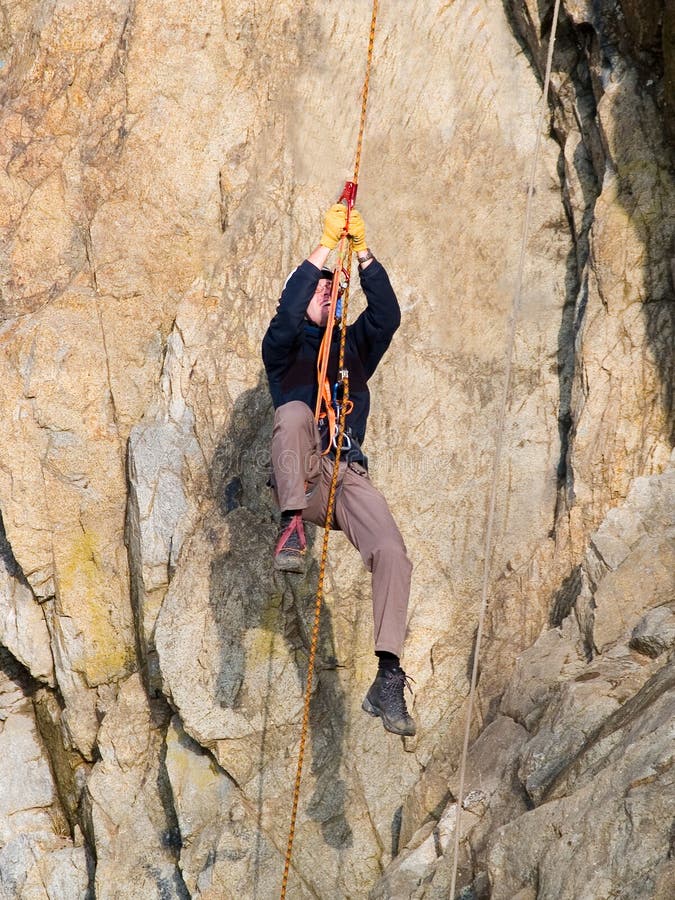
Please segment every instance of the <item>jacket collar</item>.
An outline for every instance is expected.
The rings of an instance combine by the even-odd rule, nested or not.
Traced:
[[[304,333],[307,340],[318,347],[320,344],[325,332],[325,327],[318,326],[306,319],[304,322]],[[339,341],[340,332],[337,328],[333,330],[332,343]]]

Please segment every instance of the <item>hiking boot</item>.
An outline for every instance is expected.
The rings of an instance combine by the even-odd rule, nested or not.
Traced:
[[[275,570],[303,574],[305,569],[306,538],[301,514],[282,515],[279,533],[274,553],[274,566]]]
[[[413,736],[416,732],[415,722],[408,712],[404,695],[404,687],[412,692],[410,685],[411,680],[400,666],[393,669],[380,669],[362,704],[362,709],[371,715],[380,717],[386,730],[392,733],[405,736]]]

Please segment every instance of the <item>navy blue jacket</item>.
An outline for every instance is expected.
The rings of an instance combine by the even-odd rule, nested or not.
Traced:
[[[306,310],[319,282],[320,270],[306,259],[290,276],[283,290],[279,304],[262,342],[262,354],[274,408],[294,400],[304,401],[314,413],[318,388],[316,367],[318,352],[325,329],[318,327],[306,319]],[[368,383],[400,323],[400,309],[385,269],[376,259],[360,273],[361,284],[367,301],[367,307],[352,325],[348,325],[345,348],[345,366],[349,372],[349,395],[354,405],[345,422],[360,445],[364,441],[370,405]],[[332,386],[336,380],[339,345],[339,329],[334,329],[327,379]]]

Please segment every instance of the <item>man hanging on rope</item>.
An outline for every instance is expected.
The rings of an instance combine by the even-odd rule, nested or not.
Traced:
[[[382,494],[372,485],[367,472],[367,459],[361,450],[370,406],[368,383],[400,323],[400,309],[385,269],[367,249],[363,219],[355,209],[350,213],[349,232],[359,263],[360,280],[368,304],[365,310],[346,331],[345,366],[349,372],[351,410],[347,415],[333,523],[359,551],[372,579],[375,653],[378,658],[378,673],[362,704],[364,710],[382,719],[385,729],[399,735],[415,735],[415,724],[408,712],[404,695],[409,680],[399,663],[406,630],[406,617],[412,567],[402,538]],[[262,352],[275,412],[271,452],[275,492],[281,511],[281,525],[274,555],[275,569],[291,572],[303,572],[306,547],[303,521],[324,525],[334,457],[327,428],[318,426],[313,415],[317,398],[317,358],[329,312],[332,272],[325,264],[346,226],[346,206],[337,203],[327,212],[320,244],[287,279],[278,307],[263,339]],[[336,330],[329,363],[329,383],[337,381],[338,334]]]

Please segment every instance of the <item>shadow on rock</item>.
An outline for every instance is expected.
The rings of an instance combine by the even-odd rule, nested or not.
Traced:
[[[209,600],[217,627],[219,648],[216,703],[256,718],[261,715],[257,799],[258,826],[263,820],[263,803],[273,785],[265,770],[278,762],[279,728],[284,729],[287,746],[294,749],[299,736],[298,699],[289,697],[288,711],[273,708],[273,662],[281,638],[295,663],[301,693],[305,690],[318,569],[311,559],[305,575],[285,575],[272,570],[272,552],[278,525],[278,511],[268,484],[273,411],[263,371],[257,385],[237,398],[228,429],[215,452],[211,473],[212,492],[228,528],[228,550],[211,560]],[[337,677],[330,612],[324,607],[322,611],[310,720],[312,769],[317,784],[307,808],[310,818],[320,823],[326,844],[339,850],[351,846],[352,836],[345,814],[345,784],[339,777],[344,740],[346,714],[343,693]],[[288,808],[290,812],[295,762],[288,762]],[[307,526],[308,557],[317,535],[312,525]],[[257,870],[261,847],[255,857]]]

